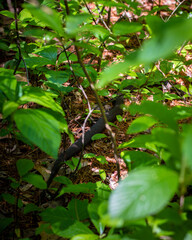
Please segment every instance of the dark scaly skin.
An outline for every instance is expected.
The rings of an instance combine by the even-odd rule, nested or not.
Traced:
[[[82,141],[82,137],[79,139],[73,144],[64,152],[60,153],[57,160],[56,160],[52,169],[51,174],[47,182],[47,186],[49,187],[52,182],[53,179],[57,174],[64,162],[68,160],[72,157],[76,155],[80,152],[81,152],[83,146]],[[91,141],[92,136],[98,133],[100,133],[104,131],[105,127],[104,119],[102,118],[101,118],[85,133],[84,140],[84,147],[90,143]],[[113,108],[112,108],[107,112],[106,113],[107,118],[109,122],[113,122],[116,118],[117,115],[121,115],[123,112],[122,108],[121,110],[121,106],[123,103],[123,96],[119,96],[116,100],[116,101]]]

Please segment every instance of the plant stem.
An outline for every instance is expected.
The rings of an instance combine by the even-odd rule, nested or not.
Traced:
[[[76,45],[75,48],[77,56],[79,63],[81,66],[86,77],[90,84],[90,86],[92,90],[93,91],[96,98],[96,100],[100,109],[101,113],[105,123],[105,126],[108,131],[112,141],[114,151],[114,155],[116,162],[118,175],[118,179],[120,179],[120,169],[118,156],[117,151],[117,147],[115,134],[113,132],[110,126],[109,125],[105,112],[104,108],[102,104],[98,94],[96,90],[92,80],[85,67],[84,63],[82,61],[79,49]]]

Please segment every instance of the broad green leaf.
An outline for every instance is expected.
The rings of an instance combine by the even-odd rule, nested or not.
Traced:
[[[38,7],[28,4],[24,4],[23,6],[37,19],[46,26],[57,32],[60,36],[64,36],[64,29],[62,25],[62,23],[59,16],[58,12],[57,12],[53,9],[49,8],[45,6],[40,6],[42,7],[36,6]]]
[[[4,50],[5,51],[9,51],[9,49],[8,44],[3,41],[0,40],[0,49]]]
[[[104,156],[100,155],[101,156],[96,156],[96,159],[102,164],[108,164],[107,160],[106,159]]]
[[[140,117],[134,120],[129,127],[126,133],[129,134],[138,133],[146,130],[153,126],[153,125],[157,123],[158,122],[151,117],[147,116],[143,116],[141,117]]]
[[[76,42],[75,45],[80,47],[81,48],[86,49],[90,52],[88,53],[92,53],[100,55],[101,51],[97,48],[96,47],[96,46],[86,42]]]
[[[42,218],[42,220],[46,222],[51,224],[51,227],[54,232],[54,233],[59,235],[62,231],[66,229],[75,222],[75,220],[71,218],[71,216],[68,211],[64,207],[60,206],[58,206],[54,208],[48,208],[41,213],[40,215]]]
[[[97,184],[93,183],[89,182],[90,183],[86,183],[78,184],[68,185],[62,189],[59,195],[60,196],[64,194],[65,193],[73,193],[78,195],[80,193],[90,193],[88,194],[93,193],[91,194],[95,193],[96,185]]]
[[[68,205],[67,207],[69,212],[73,219],[77,220],[82,221],[89,218],[87,207],[88,205],[88,200],[85,199],[85,200],[72,199]]]
[[[92,201],[88,206],[88,210],[89,216],[92,222],[97,230],[97,231],[101,236],[103,233],[105,228],[104,224],[102,224],[98,211],[98,209],[101,203],[100,201]]]
[[[46,46],[44,47],[39,49],[34,52],[34,53],[39,55],[40,56],[50,60],[54,66],[56,64],[57,56],[57,47],[53,46]]]
[[[32,203],[30,203],[26,205],[24,209],[24,214],[27,214],[31,212],[37,211],[41,211],[41,208]]]
[[[72,237],[71,240],[91,240],[89,239],[94,240],[98,240],[99,238],[99,236],[94,234],[79,234],[77,235]]]
[[[31,58],[26,58],[24,59],[27,67],[30,68],[32,68],[41,67],[45,65],[52,64],[52,61],[49,59],[41,57],[29,57]],[[22,62],[21,61],[20,67],[24,67],[24,63]]]
[[[106,174],[105,170],[101,169],[99,169],[99,174],[103,182],[106,178]]]
[[[8,218],[2,217],[4,218],[0,218],[0,233],[14,221],[14,219],[12,218]]]
[[[47,41],[49,41],[53,39],[55,36],[56,38],[56,33],[40,28],[36,28],[32,29],[26,29],[23,33],[24,36],[31,36],[36,38],[43,39]]]
[[[82,222],[76,221],[74,223],[67,228],[62,230],[59,230],[58,232],[58,226],[57,229],[54,225],[54,228],[52,227],[53,232],[58,235],[64,238],[68,238],[69,239],[70,237],[70,240],[73,236],[81,234],[83,235],[87,234],[93,236],[94,236],[93,232],[84,224]]]
[[[143,26],[139,23],[135,22],[123,21],[119,21],[121,22],[117,22],[113,27],[112,30],[113,32],[116,36],[121,35],[126,35],[132,33],[141,31],[142,27]]]
[[[114,1],[108,1],[104,0],[106,1],[99,1],[99,3],[104,5],[105,6],[111,7],[115,7],[129,10],[129,7],[127,6],[123,3],[118,3]]]
[[[192,19],[177,18],[173,18],[171,19],[166,23],[164,23],[162,19],[160,25],[160,20],[158,20],[158,24],[156,24],[156,21],[157,17],[155,16],[147,16],[147,21],[149,25],[152,29],[153,34],[154,32],[154,37],[150,40],[144,43],[143,48],[139,55],[139,60],[144,63],[149,64],[152,62],[164,57],[164,58],[170,55],[175,48],[176,48],[185,41],[189,40],[192,36],[192,32],[188,30],[192,24]]]
[[[134,104],[130,106],[129,110],[133,113],[139,112],[140,113],[149,114],[153,116],[156,119],[165,124],[170,128],[176,130],[174,131],[178,131],[178,127],[177,123],[175,119],[176,115],[173,111],[169,110],[166,106],[160,103],[156,102],[149,101],[145,101],[140,105],[136,105]]]
[[[19,98],[19,103],[22,104],[26,103],[27,102],[34,102],[45,107],[52,109],[52,110],[61,113],[63,116],[64,114],[62,107],[52,99],[56,95],[49,92],[44,91],[43,89],[32,87],[27,87],[23,89],[25,90],[24,91],[23,96]]]
[[[34,164],[32,161],[33,160],[25,159],[19,159],[16,163],[18,174],[19,172],[20,177],[21,177],[28,173],[32,168],[33,170]]]
[[[124,45],[123,45],[119,43],[111,45],[109,45],[107,47],[108,50],[112,50],[119,51],[122,53],[126,50],[125,49]]]
[[[56,235],[66,238],[70,238],[78,234],[93,234],[91,230],[82,223],[78,221],[76,221],[70,213],[70,212],[65,209],[64,207],[58,206],[59,207],[52,208],[48,208],[40,214],[42,218],[43,221],[50,223],[51,227],[51,228]]]
[[[13,18],[14,20],[14,13],[11,12],[7,10],[2,10],[1,12],[0,10],[0,14],[10,18]]]
[[[60,128],[58,121],[51,115],[41,109],[20,109],[14,113],[14,119],[18,128],[24,136],[28,139],[33,143],[39,147],[39,148],[55,158],[57,158],[60,144],[61,141]]]
[[[22,180],[27,182],[40,189],[45,189],[47,188],[47,184],[46,183],[41,175],[38,175],[33,173],[29,173],[22,178]]]
[[[90,16],[89,14],[80,14],[73,16],[71,15],[67,17],[66,22],[66,30],[65,28],[66,33],[70,35],[71,36],[75,36],[78,32],[82,31],[80,27],[78,26],[87,20],[87,19],[91,17]]]
[[[148,16],[148,23],[152,30],[155,31],[152,38],[144,43],[141,49],[137,50],[134,54],[129,55],[124,62],[116,63],[118,64],[113,64],[109,67],[105,69],[101,74],[101,76],[97,84],[96,83],[96,88],[103,88],[115,79],[119,78],[121,74],[125,74],[132,65],[136,66],[142,64],[146,64],[148,65],[161,58],[167,57],[180,45],[185,41],[189,41],[192,37],[192,32],[188,30],[192,24],[192,18],[186,19],[178,17],[177,18],[173,18],[169,21],[167,23],[163,23],[163,20],[159,19],[158,20],[158,24],[156,24],[156,17],[152,16]]]
[[[131,169],[133,169],[137,167],[142,167],[152,165],[156,165],[159,161],[160,160],[151,154],[145,152],[137,151],[122,151],[121,154],[121,156],[125,162],[128,167],[129,167],[129,164],[131,164]]]
[[[4,193],[0,196],[2,196],[4,200],[10,204],[14,205],[16,202],[16,200],[14,196],[8,193]]]
[[[17,81],[14,75],[13,74],[13,70],[8,69],[0,68],[0,90],[12,101],[16,100],[16,93]]]
[[[157,152],[157,144],[161,146],[163,145],[156,142],[152,135],[147,135],[147,134],[145,135],[140,135],[133,138],[131,140],[127,142],[125,142],[119,145],[118,148],[128,148],[126,147],[133,148],[143,148],[148,149],[152,151]],[[166,146],[164,143],[163,146]]]
[[[3,199],[9,203],[10,204],[15,205],[17,201],[16,197],[8,193],[3,193],[2,195]],[[23,204],[21,200],[22,199],[18,199],[18,204],[17,205],[20,209],[23,205]]]
[[[119,218],[125,220],[134,220],[146,217],[150,215],[158,212],[164,208],[169,202],[174,195],[177,189],[178,185],[178,177],[177,173],[173,171],[163,167],[156,167],[152,168],[145,168],[136,170],[130,173],[128,177],[120,183],[116,190],[111,194],[109,202],[109,213],[112,218]]]
[[[58,60],[58,64],[60,64],[66,61],[68,61],[69,58],[70,61],[78,61],[77,55],[76,55],[73,53],[67,52],[67,57],[65,53],[66,52],[62,52],[59,56]],[[68,56],[68,59],[67,58]]]
[[[72,181],[68,178],[65,176],[57,176],[59,177],[55,177],[54,180],[55,181],[61,183],[65,185],[69,185],[72,184]]]
[[[32,20],[33,17],[32,16],[30,12],[28,11],[30,10],[25,9],[21,10],[21,12],[19,14],[19,20],[22,21],[28,21]]]
[[[111,65],[111,66],[107,68],[102,72],[99,80],[96,85],[97,90],[98,89],[103,88],[107,85],[113,80],[119,77],[121,73],[125,73],[128,69],[130,65],[126,62],[119,62],[121,63],[116,63]]]
[[[19,106],[19,104],[15,102],[11,101],[7,101],[5,102],[4,103],[2,113],[3,113],[3,117],[6,118],[16,110]]]
[[[69,73],[65,71],[66,72],[62,71],[57,71],[49,70],[51,71],[47,71],[45,74],[46,77],[48,81],[55,83],[62,84],[69,80],[70,75]]]
[[[184,138],[182,144],[182,155],[184,162],[185,160],[187,164],[192,170],[192,145],[191,147],[192,141],[192,127],[190,126],[189,126],[185,129],[184,134]]]
[[[61,91],[63,94],[67,94],[71,92],[71,90],[72,92],[74,88],[70,86],[66,87],[59,83],[55,83],[48,81],[44,83],[45,85],[54,90],[60,93]]]
[[[152,134],[155,140],[158,142],[162,143],[162,145],[165,144],[169,151],[172,155],[174,158],[176,163],[176,159],[179,163],[181,159],[180,138],[176,132],[171,129],[167,128],[160,128],[160,127],[152,130]]]
[[[96,134],[90,139],[95,140],[96,140],[108,137],[104,134],[100,133],[99,133],[97,134]]]
[[[96,158],[96,155],[92,153],[86,153],[88,154],[84,154],[83,158]]]
[[[109,31],[102,26],[98,25],[90,25],[92,24],[88,25],[88,24],[84,26],[83,29],[83,30],[88,31],[93,34],[93,35],[101,41],[103,42],[104,41],[108,38],[110,34]]]

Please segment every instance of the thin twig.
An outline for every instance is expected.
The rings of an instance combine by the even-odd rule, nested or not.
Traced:
[[[84,145],[85,141],[85,127],[88,120],[90,116],[94,110],[96,108],[94,108],[90,110],[87,116],[84,121],[82,128],[82,149],[79,159],[78,163],[75,170],[73,174],[75,175],[78,169],[81,162],[81,158],[82,160],[85,144]]]
[[[173,10],[169,17],[165,20],[164,21],[164,22],[168,22],[173,15],[177,10],[186,0],[181,1],[183,2],[179,2],[178,6]]]
[[[96,6],[98,10],[100,19],[104,26],[110,33],[111,35],[112,33],[110,29],[105,22],[103,17],[101,13],[100,14],[100,10],[98,4],[96,4]]]

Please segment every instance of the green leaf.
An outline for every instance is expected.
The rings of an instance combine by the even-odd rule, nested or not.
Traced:
[[[41,57],[29,57],[31,58],[26,58],[24,59],[27,67],[30,68],[34,68],[41,67],[45,65],[52,64],[52,61],[49,59]],[[20,67],[24,67],[24,63],[22,62],[21,61]]]
[[[88,154],[84,154],[83,158],[96,158],[96,155],[92,153],[86,153]]]
[[[44,91],[43,89],[32,87],[27,87],[23,89],[25,90],[24,91],[23,96],[19,98],[19,103],[22,104],[26,103],[27,102],[34,102],[45,107],[52,109],[52,110],[61,113],[63,116],[64,114],[62,107],[59,104],[54,101],[53,97],[56,95],[49,92]]]
[[[80,47],[81,48],[86,49],[90,52],[88,53],[93,53],[99,55],[100,55],[101,52],[100,49],[96,48],[96,46],[86,42],[76,42],[75,45]]]
[[[54,208],[48,208],[41,213],[40,215],[42,218],[42,220],[46,222],[51,224],[51,227],[54,233],[59,235],[66,229],[75,222],[75,220],[71,218],[71,216],[67,210],[63,207],[62,206],[58,206]]]
[[[112,218],[119,218],[123,220],[134,220],[146,217],[150,215],[158,212],[166,206],[176,192],[178,185],[178,175],[173,171],[166,168],[160,167],[155,167],[153,168],[149,168],[139,169],[132,172],[130,174],[126,179],[121,182],[117,188],[110,197],[109,204],[109,213]]]
[[[142,30],[142,25],[140,23],[134,22],[125,21],[121,21],[119,22],[118,22],[114,25],[112,29],[113,33],[117,36],[122,35],[126,35],[131,33],[138,32]]]
[[[60,64],[66,61],[68,61],[69,58],[70,61],[78,61],[77,55],[73,54],[74,53],[67,52],[68,59],[67,58],[65,52],[62,52],[59,56],[58,60],[58,64]]]
[[[101,133],[102,134],[99,133],[97,134],[96,134],[90,139],[95,140],[96,140],[108,137],[106,135]]]
[[[21,10],[21,12],[19,14],[19,20],[22,21],[29,21],[33,19],[31,18],[33,18],[31,14],[27,9],[25,9]]]
[[[168,57],[172,52],[174,50],[181,44],[183,44],[183,42],[188,40],[192,37],[192,33],[188,30],[192,24],[192,19],[188,19],[180,17],[170,19],[166,24],[162,20],[158,19],[158,21],[156,16],[147,16],[147,21],[149,25],[152,29],[154,37],[150,40],[144,43],[143,48],[139,55],[139,60],[143,63],[149,64],[154,61],[159,60],[157,59]]]
[[[14,221],[14,219],[12,218],[6,218],[2,217],[4,218],[0,218],[0,233]]]
[[[64,36],[64,29],[62,25],[62,23],[59,16],[58,12],[57,12],[53,9],[49,8],[45,6],[40,6],[42,7],[36,6],[38,7],[28,4],[24,4],[23,6],[37,19],[46,26],[57,32],[60,36]]]
[[[55,181],[61,183],[65,185],[69,185],[72,184],[72,181],[68,178],[65,176],[57,176],[59,177],[55,177],[54,180]]]
[[[87,183],[68,185],[62,189],[59,195],[60,196],[64,194],[65,193],[73,193],[78,195],[80,193],[90,193],[88,194],[93,193],[91,194],[95,193],[96,185],[97,184],[93,183],[89,182],[90,183]]]
[[[32,168],[33,170],[34,164],[32,161],[33,160],[25,159],[19,159],[16,163],[18,174],[19,172],[20,177],[21,177],[28,173]]]
[[[183,160],[186,161],[187,165],[192,169],[192,149],[191,145],[192,141],[192,127],[190,126],[188,126],[185,130],[183,134],[184,136],[184,138],[182,144],[182,152]]]
[[[170,128],[176,130],[174,131],[178,131],[178,127],[177,122],[175,119],[176,118],[176,114],[172,111],[167,108],[167,106],[157,102],[145,101],[140,105],[136,105],[134,104],[130,106],[129,110],[132,112],[133,109],[135,114],[137,112],[147,114],[149,114],[153,116],[156,119],[165,124]]]
[[[11,12],[7,10],[2,10],[1,12],[0,10],[0,14],[10,18],[13,18],[14,20],[14,13]]]
[[[15,102],[11,101],[6,101],[5,103],[4,101],[3,107],[2,114],[3,112],[3,117],[6,118],[16,110],[19,106],[19,104]]]
[[[98,212],[99,207],[101,203],[100,201],[92,201],[88,206],[88,212],[91,220],[97,230],[97,232],[101,235],[103,234],[105,227],[102,223]]]
[[[58,154],[58,152],[61,140],[60,131],[60,127],[58,122],[53,116],[49,114],[45,111],[36,109],[20,109],[14,113],[14,119],[18,128],[24,136],[28,139],[33,143],[39,147],[39,148],[55,158],[57,158]]]
[[[16,93],[17,81],[14,75],[13,74],[13,70],[8,69],[0,68],[0,90],[12,101],[16,100]]]
[[[160,127],[152,130],[152,134],[155,140],[165,145],[167,145],[166,146],[174,158],[176,164],[176,159],[179,163],[181,159],[180,139],[180,138],[176,132],[171,129],[167,128],[160,128]]]
[[[41,211],[41,208],[32,203],[30,203],[26,205],[24,209],[24,214],[27,214],[31,212],[37,211]]]
[[[101,169],[99,169],[99,174],[103,182],[106,178],[106,174],[105,170]]]
[[[57,56],[57,47],[53,46],[44,46],[44,47],[39,49],[34,52],[34,53],[39,55],[40,56],[45,58],[51,61],[51,62],[54,66],[56,64]]]
[[[82,29],[85,31],[87,31],[91,33],[92,34],[102,42],[106,40],[109,37],[110,33],[107,29],[102,26],[98,25],[94,25],[89,24],[85,25]]]
[[[147,116],[143,116],[141,117],[140,117],[134,120],[129,127],[126,133],[128,134],[132,134],[141,132],[145,131],[151,127],[158,122],[151,117]]]
[[[124,62],[116,63],[118,64],[113,64],[102,72],[100,79],[96,85],[96,88],[102,88],[104,87],[115,79],[119,78],[121,74],[125,74],[132,65],[137,66],[141,64],[146,64],[148,65],[161,58],[167,57],[180,45],[185,41],[189,41],[192,37],[192,32],[188,30],[192,24],[192,18],[186,19],[178,17],[170,19],[167,23],[163,23],[163,22],[160,18],[156,21],[157,17],[153,16],[148,16],[148,23],[154,32],[152,39],[149,40],[144,43],[142,49],[138,50],[132,54],[128,55],[128,56]]]
[[[46,183],[41,175],[33,174],[34,173],[30,173],[26,175],[22,178],[23,180],[24,181],[25,181],[31,184],[40,189],[45,189],[47,188],[47,184]]]
[[[8,193],[3,193],[2,196],[4,200],[10,204],[14,205],[16,202],[16,200],[14,196]]]
[[[98,240],[99,239],[97,235],[93,234],[79,234],[77,235],[72,237],[71,240],[91,240],[89,239],[94,240]]]
[[[69,34],[71,36],[75,36],[78,32],[82,31],[80,27],[78,26],[87,20],[87,19],[91,17],[90,16],[89,14],[79,14],[74,16],[70,15],[72,16],[67,16],[66,23],[66,29],[65,29],[67,34]]]
[[[59,231],[55,228],[56,227],[52,228],[54,233],[64,238],[68,238],[69,239],[70,237],[70,240],[73,236],[81,234],[80,235],[90,234],[88,235],[94,236],[93,232],[84,224],[82,222],[76,221],[71,225],[70,225],[67,229]]]
[[[87,208],[88,204],[88,200],[84,200],[72,199],[68,205],[68,207],[67,207],[69,212],[73,219],[77,220],[82,221],[86,219],[88,219],[89,215],[88,217],[88,212]]]
[[[66,72],[62,71],[55,71],[49,70],[51,71],[47,71],[45,74],[46,77],[48,81],[55,83],[62,84],[69,80],[70,75],[69,73],[65,71]]]
[[[102,164],[108,164],[107,160],[106,159],[104,156],[100,155],[101,156],[96,156],[96,159]]]
[[[153,165],[157,164],[159,161],[160,160],[151,154],[145,152],[135,151],[122,151],[121,154],[121,156],[125,162],[128,168],[130,163],[131,163],[131,168],[133,169],[137,167],[142,167],[146,166]]]
[[[157,143],[153,137],[152,135],[147,135],[148,134],[144,135],[140,135],[133,138],[130,141],[126,142],[125,142],[119,145],[118,148],[128,148],[126,147],[135,148],[145,148],[155,152],[157,152]],[[165,146],[164,144],[163,146]]]

